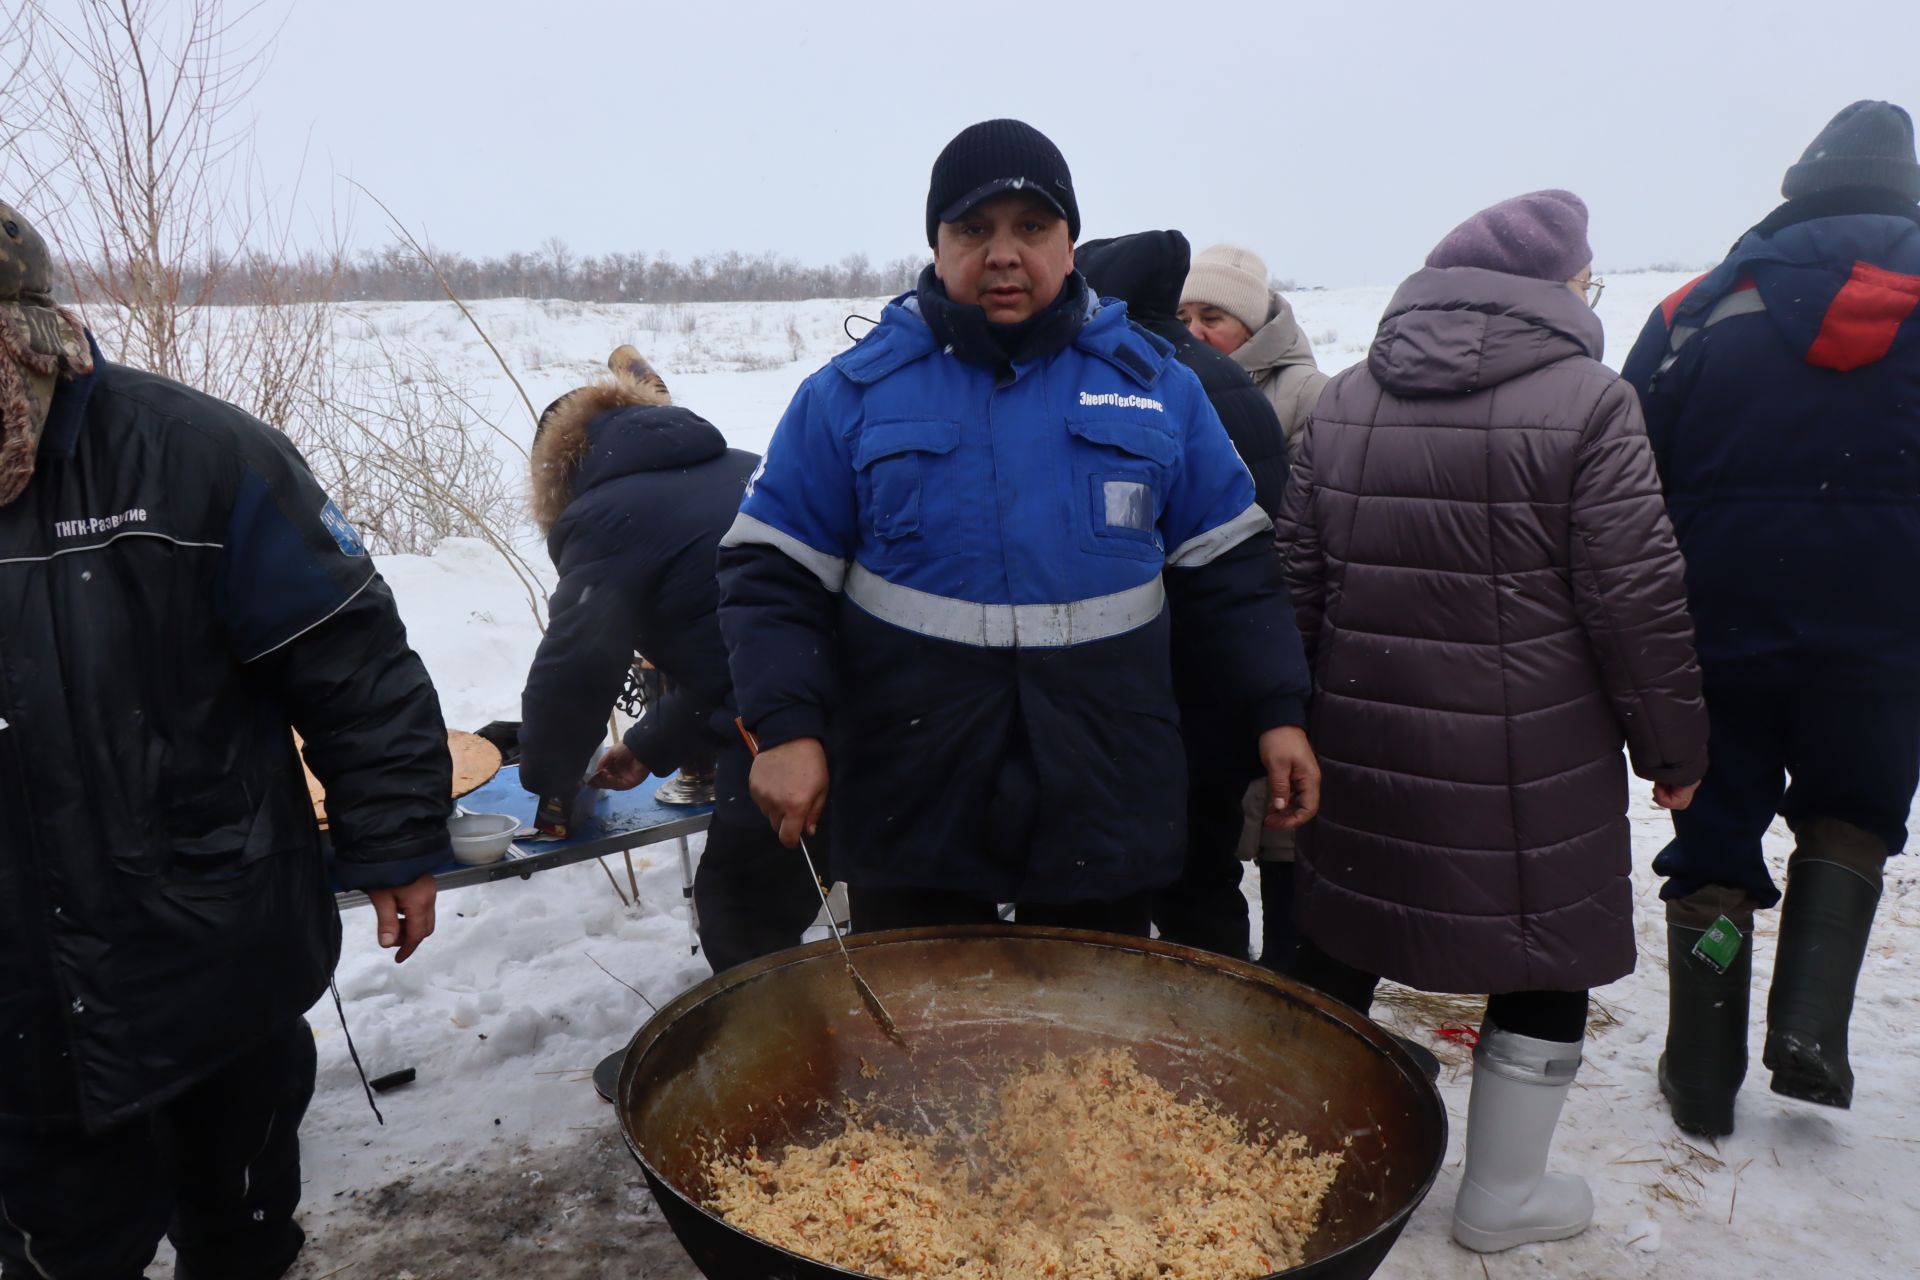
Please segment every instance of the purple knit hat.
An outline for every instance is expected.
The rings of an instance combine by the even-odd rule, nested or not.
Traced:
[[[1594,258],[1588,240],[1589,217],[1586,203],[1568,190],[1548,189],[1514,197],[1476,213],[1446,235],[1426,258],[1427,268],[1470,267],[1559,282],[1570,280]]]

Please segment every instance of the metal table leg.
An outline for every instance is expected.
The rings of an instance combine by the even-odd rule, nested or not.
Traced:
[[[698,918],[694,895],[694,869],[689,842],[683,834],[676,839],[683,875],[683,896],[686,902],[689,933],[690,955],[697,955],[699,951]]]

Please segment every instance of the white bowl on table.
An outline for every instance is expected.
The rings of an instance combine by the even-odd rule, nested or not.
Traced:
[[[505,856],[520,825],[519,819],[511,815],[478,813],[464,813],[451,818],[447,824],[455,859],[465,865],[485,865],[499,861]]]

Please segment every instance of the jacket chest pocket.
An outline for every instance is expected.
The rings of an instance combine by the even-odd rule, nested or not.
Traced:
[[[940,504],[936,498],[946,470],[944,459],[954,451],[959,441],[959,425],[951,420],[876,421],[865,426],[855,444],[852,461],[857,474],[861,514],[867,533],[884,548],[920,538],[925,530],[937,531],[935,513]]]
[[[1073,501],[1079,509],[1072,513],[1085,548],[1100,553],[1146,560],[1159,560],[1165,551],[1157,528],[1178,454],[1178,444],[1170,427],[1130,416],[1070,418],[1065,425],[1073,438],[1075,487]]]

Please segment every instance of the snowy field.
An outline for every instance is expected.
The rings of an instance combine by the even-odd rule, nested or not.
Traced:
[[[697,1275],[666,1229],[586,1072],[646,1020],[648,1010],[623,981],[659,1005],[709,972],[689,951],[678,867],[668,845],[637,859],[641,901],[625,908],[592,862],[522,881],[450,891],[440,899],[438,933],[403,967],[374,946],[371,912],[349,912],[338,986],[369,1075],[414,1066],[419,1082],[381,1097],[384,1128],[369,1113],[330,1002],[310,1014],[321,1051],[318,1090],[304,1130],[308,1250],[293,1274],[301,1280],[461,1280],[476,1276],[693,1278]],[[1758,1275],[1914,1276],[1920,1240],[1920,891],[1906,863],[1894,863],[1853,1021],[1856,1106],[1843,1113],[1772,1096],[1758,1059],[1776,915],[1766,914],[1757,942],[1753,1063],[1731,1139],[1689,1145],[1668,1122],[1653,1079],[1665,1023],[1664,928],[1649,864],[1669,828],[1637,783],[1633,800],[1641,966],[1633,976],[1597,993],[1606,1010],[1556,1141],[1555,1164],[1591,1180],[1599,1209],[1593,1229],[1571,1241],[1478,1258],[1447,1240],[1469,1095],[1465,1055],[1420,1022],[1382,1014],[1441,1053],[1452,1150],[1438,1182],[1379,1275],[1390,1279]],[[761,449],[798,380],[846,343],[840,326],[849,313],[878,317],[878,301],[657,307],[492,301],[476,308],[538,405],[593,375],[611,347],[630,340],[656,361],[678,400],[712,419],[738,447]],[[518,716],[520,685],[539,636],[522,590],[484,543],[459,540],[429,558],[391,557],[381,563],[455,728]],[[504,419],[513,394],[451,305],[418,303],[359,307],[341,333],[365,324],[418,346],[485,393]],[[1360,360],[1391,288],[1302,291],[1292,299],[1325,369]],[[1650,308],[1684,276],[1614,277],[1601,305],[1616,367]],[[1790,843],[1778,826],[1768,842],[1779,875]]]

